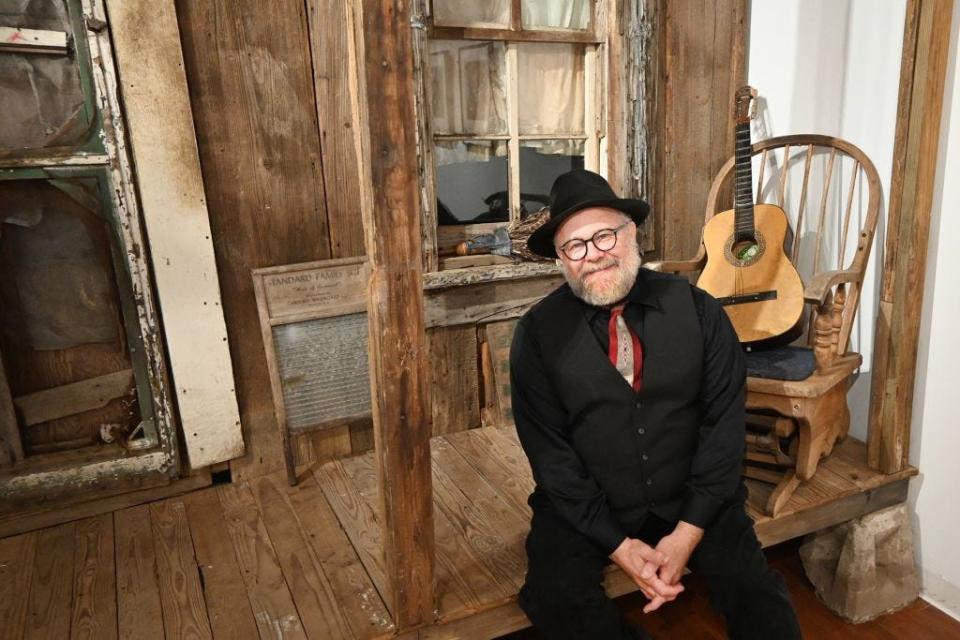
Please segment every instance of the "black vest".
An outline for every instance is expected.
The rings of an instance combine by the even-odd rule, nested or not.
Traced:
[[[676,520],[682,507],[686,484],[698,443],[701,421],[700,392],[703,358],[703,337],[689,282],[685,280],[640,269],[650,294],[658,300],[659,308],[644,306],[640,340],[644,351],[641,392],[635,392],[610,361],[584,318],[584,307],[565,284],[530,310],[529,326],[539,341],[546,369],[568,416],[566,431],[573,448],[606,495],[612,510],[622,520],[642,520],[648,509],[668,520]]]

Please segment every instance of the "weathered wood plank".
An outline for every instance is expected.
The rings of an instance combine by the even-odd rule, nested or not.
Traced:
[[[305,631],[308,636],[335,639],[352,638],[352,632],[348,623],[340,611],[333,586],[323,570],[298,521],[297,516],[286,498],[286,489],[281,487],[286,483],[273,481],[274,476],[265,476],[254,481],[252,489],[285,577]]]
[[[75,524],[71,522],[37,532],[37,548],[43,551],[35,555],[33,569],[33,579],[30,589],[30,597],[24,639],[42,638],[60,638],[69,637],[70,630],[71,608],[73,597],[73,573],[75,534]]]
[[[495,413],[498,425],[507,426],[513,423],[509,356],[513,335],[516,325],[516,321],[511,320],[486,324],[484,330],[489,347],[490,363],[495,404]]]
[[[72,415],[85,411],[105,407],[109,402],[132,392],[134,383],[132,370],[128,369],[102,376],[32,393],[14,398],[14,403],[21,411],[25,424],[29,426]]]
[[[188,91],[174,0],[105,0],[115,52],[128,135],[135,168],[141,215],[149,237],[153,277],[163,318],[164,343],[173,379],[181,437],[192,467],[199,468],[243,455],[244,447],[219,282]]]
[[[235,638],[256,638],[259,634],[233,545],[225,542],[224,536],[227,526],[215,488],[189,494],[182,498],[189,523],[196,561],[201,575],[208,617],[213,637],[219,640],[231,640]]]
[[[479,436],[486,429],[472,429],[465,431],[447,435],[446,439],[480,474],[484,476],[506,501],[513,507],[517,514],[529,522],[531,515],[531,511],[527,503],[528,498],[534,486],[529,471],[524,475],[517,475],[513,468],[503,462],[497,453],[491,450],[487,440]]]
[[[663,204],[675,214],[659,217],[657,232],[662,258],[681,259],[692,257],[699,246],[707,193],[714,175],[734,149],[733,101],[735,89],[746,82],[746,0],[671,0],[666,2],[664,12],[665,28],[660,42],[664,62],[659,80],[664,88],[663,120],[657,125],[663,175]]]
[[[523,585],[526,563],[523,542],[529,529],[529,522],[522,519],[497,493],[483,477],[452,447],[441,437],[433,441],[432,451],[435,499],[438,508],[444,510],[463,538],[476,549],[482,562],[488,566],[507,591],[510,585],[517,590]]]
[[[343,27],[347,22],[347,2],[343,0],[325,1],[307,0],[309,35],[316,105],[323,164],[323,172],[331,252],[331,257],[338,258],[363,255],[365,251],[362,220],[356,209],[360,197],[359,172],[353,130],[354,124],[345,59],[354,53],[349,48],[348,34]]]
[[[563,283],[562,275],[514,281],[504,281],[473,285],[428,292],[425,299],[424,320],[426,328],[488,322],[519,317],[531,306],[558,287]]]
[[[901,67],[901,84],[894,152],[895,164],[891,184],[891,204],[888,216],[888,229],[872,370],[875,382],[871,390],[868,445],[870,465],[888,474],[907,468],[919,336],[930,224],[939,152],[940,126],[954,2],[950,0],[917,0],[908,2],[903,59],[905,65],[913,58],[913,65]]]
[[[251,268],[331,258],[306,13],[303,3],[263,3],[252,0],[199,2],[177,1],[182,43],[221,289],[247,455],[230,463],[235,481],[274,471],[283,467],[250,275]]]
[[[31,532],[14,537],[0,540],[0,629],[14,637],[22,636],[27,622],[28,598],[34,572],[34,556],[36,552],[37,535]]]
[[[247,484],[220,485],[218,493],[227,524],[227,528],[238,561],[257,625],[261,637],[282,638],[307,638],[304,629],[272,544],[253,496]]]
[[[112,514],[105,514],[77,522],[75,540],[73,604],[69,637],[96,640],[108,640],[117,637],[118,628],[116,592],[116,578],[114,558],[114,531]]]
[[[137,640],[141,639],[164,638],[164,620],[157,574],[157,561],[150,518],[150,509],[146,504],[117,511],[114,515],[116,537],[115,546],[118,622],[118,634],[121,639]]]
[[[169,636],[194,638],[212,638],[199,572],[195,558],[185,506],[178,498],[150,504],[149,510],[156,547],[156,561],[165,630]]]
[[[483,604],[513,596],[512,588],[505,590],[490,571],[479,559],[475,550],[471,547],[442,510],[434,509],[436,552],[436,579],[437,615],[443,620],[461,617],[483,608]],[[361,499],[367,503],[369,508],[374,509],[377,490],[376,470],[372,456],[362,456],[349,460],[347,471]]]
[[[427,343],[429,352],[433,426],[432,432],[434,436],[474,427],[480,424],[479,378],[476,328],[472,326],[459,327],[439,327],[427,332]]]
[[[194,475],[179,479],[167,485],[136,491],[127,491],[121,494],[82,502],[73,497],[66,501],[55,502],[27,511],[16,511],[0,517],[0,538],[75,520],[102,514],[209,486],[211,482],[209,470],[202,470]]]
[[[362,172],[360,197],[365,233],[366,252],[371,262],[370,297],[368,304],[370,371],[378,474],[381,490],[384,559],[387,577],[392,586],[385,600],[400,630],[432,620],[434,603],[434,549],[429,448],[431,410],[424,329],[418,175],[415,132],[413,56],[409,3],[402,0],[366,0],[352,5],[351,29],[356,57],[351,56],[351,81],[356,142]]]
[[[378,512],[378,503],[375,466],[374,467],[372,454],[325,463],[314,472],[318,483],[357,553],[362,563],[381,596],[387,601],[390,587],[387,577],[382,542],[382,532]],[[367,471],[373,480],[365,490],[359,490],[352,477]]]
[[[871,490],[851,493],[819,504],[814,507],[779,516],[775,518],[756,522],[755,528],[759,542],[765,547],[810,533],[904,501],[907,497],[908,479],[904,478]]]
[[[348,537],[340,525],[315,477],[311,476],[301,481],[296,488],[287,489],[285,496],[320,565],[333,586],[339,608],[355,637],[360,638],[392,632],[393,625],[382,599],[366,571]]]

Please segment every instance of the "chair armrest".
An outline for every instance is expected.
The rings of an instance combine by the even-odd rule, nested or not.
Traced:
[[[698,256],[692,260],[676,261],[667,260],[644,263],[643,267],[654,271],[677,274],[697,271],[702,269],[706,262],[705,256]]]
[[[804,294],[805,301],[819,306],[823,304],[830,290],[839,283],[848,282],[859,282],[861,279],[861,273],[855,270],[835,270],[818,273],[815,277],[805,289]]]

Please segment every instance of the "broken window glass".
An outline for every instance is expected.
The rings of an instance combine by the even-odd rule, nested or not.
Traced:
[[[443,225],[508,221],[509,215],[507,141],[487,140],[463,140],[459,141],[437,141],[434,152],[437,169],[438,224]]]
[[[525,140],[520,142],[520,165],[521,217],[526,213],[535,212],[548,204],[550,190],[554,180],[561,174],[574,169],[584,169],[585,144],[583,140]]]

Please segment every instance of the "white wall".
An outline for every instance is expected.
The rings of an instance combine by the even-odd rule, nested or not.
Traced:
[[[960,531],[960,413],[958,407],[957,365],[960,354],[960,332],[956,326],[960,317],[960,288],[956,285],[960,270],[960,253],[956,246],[960,236],[960,134],[960,66],[957,59],[960,28],[960,8],[955,6],[941,126],[940,155],[934,195],[926,271],[910,448],[910,462],[920,469],[920,477],[912,481],[909,501],[914,511],[914,530],[925,595],[927,599],[960,619],[960,554],[956,545]]]
[[[860,147],[875,164],[883,184],[884,201],[888,197],[892,163],[905,0],[765,0],[751,3],[748,82],[758,90],[762,99],[760,117],[754,123],[754,140],[787,134],[814,133],[840,137]],[[883,228],[886,222],[885,205],[881,212],[876,241],[862,295],[860,313],[852,337],[853,347],[865,356],[861,374],[869,371],[872,356],[873,330],[877,300],[876,291],[882,266]],[[869,392],[869,375],[858,375],[850,395],[852,417],[851,434],[865,440]]]
[[[751,3],[749,81],[767,101],[762,121],[754,127],[754,138],[795,133],[819,133],[836,135],[857,144],[874,161],[883,183],[885,203],[889,199],[905,0],[764,0]],[[922,472],[911,484],[909,502],[914,512],[914,532],[925,598],[960,618],[960,556],[955,541],[960,531],[960,420],[956,371],[960,354],[960,288],[955,284],[960,270],[960,251],[955,250],[960,234],[960,114],[960,81],[957,62],[957,43],[960,8],[955,8],[941,132],[941,152],[931,225],[911,435],[910,461]],[[865,438],[870,375],[861,375],[851,391],[852,435]],[[876,296],[873,290],[864,292],[859,350],[865,355],[865,372],[870,364]],[[882,270],[883,229],[887,220],[883,209],[871,264],[874,277]]]

